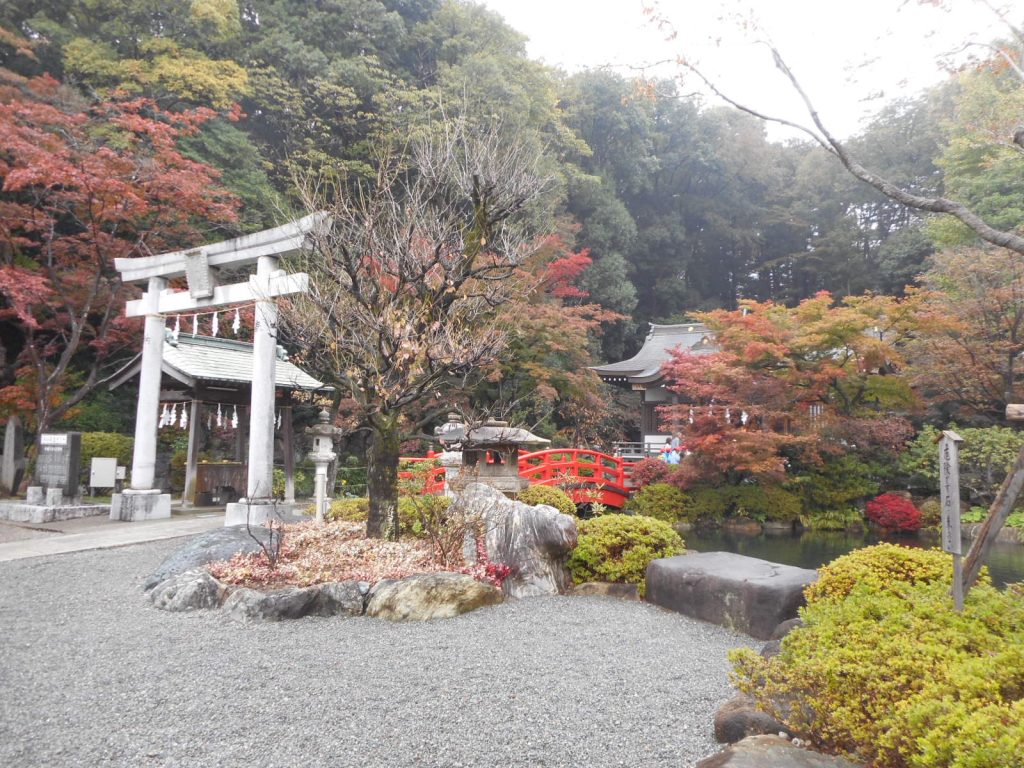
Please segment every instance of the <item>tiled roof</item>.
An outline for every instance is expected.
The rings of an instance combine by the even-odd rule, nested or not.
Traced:
[[[253,344],[226,339],[181,334],[176,342],[170,338],[166,339],[163,350],[163,365],[193,380],[251,383],[253,364]],[[275,370],[275,385],[282,388],[311,390],[322,389],[325,385],[285,359],[283,350],[279,347]]]
[[[594,371],[605,380],[618,380],[632,383],[649,382],[659,379],[662,365],[670,359],[669,351],[678,348],[688,350],[696,354],[708,354],[717,350],[712,333],[702,323],[686,323],[680,324],[664,325],[652,324],[651,329],[641,349],[631,358],[627,360],[593,367]]]

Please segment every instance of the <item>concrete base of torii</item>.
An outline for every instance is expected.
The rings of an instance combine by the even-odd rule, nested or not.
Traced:
[[[290,516],[294,509],[293,505],[286,502],[270,499],[257,499],[249,500],[242,498],[239,502],[227,504],[225,515],[225,527],[237,525],[245,525],[248,521],[249,525],[262,525],[271,520],[278,520]]]
[[[130,522],[154,519],[165,519],[171,517],[171,496],[158,490],[135,490],[129,489],[111,496],[110,519]]]

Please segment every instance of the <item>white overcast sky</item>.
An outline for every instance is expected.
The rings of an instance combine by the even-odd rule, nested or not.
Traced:
[[[945,11],[913,0],[726,0],[712,3],[683,0],[661,0],[656,8],[674,24],[679,36],[669,43],[643,13],[641,0],[482,0],[485,5],[501,14],[512,26],[529,37],[528,52],[533,57],[569,71],[608,65],[625,75],[640,74],[633,68],[684,54],[715,74],[728,91],[757,107],[792,119],[805,117],[793,95],[773,66],[765,47],[743,40],[736,24],[721,18],[738,14],[756,19],[786,57],[832,130],[843,137],[857,131],[864,117],[876,111],[883,102],[898,95],[907,95],[941,79],[938,57],[968,41],[990,41],[1002,33],[1002,26],[981,0],[945,0]],[[1024,0],[990,0],[1019,23],[1024,22]],[[659,72],[665,76],[679,72],[677,65],[664,66]],[[685,89],[697,88],[688,81]]]

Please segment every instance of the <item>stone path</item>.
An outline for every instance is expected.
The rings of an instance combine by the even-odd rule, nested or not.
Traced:
[[[238,625],[219,612],[171,614],[153,609],[140,589],[141,582],[179,543],[166,541],[0,563],[0,766],[242,767],[349,766],[362,768],[418,766],[592,766],[687,767],[717,750],[711,735],[713,711],[729,696],[727,650],[753,642],[726,630],[640,603],[597,597],[532,598],[487,608],[450,620],[402,624],[367,618],[310,618],[282,623]]]
[[[169,519],[134,522],[111,521],[108,517],[91,517],[45,524],[22,524],[0,521],[0,562],[95,549],[114,547],[191,535],[220,527],[224,525],[223,510],[216,512],[198,512],[173,516]]]

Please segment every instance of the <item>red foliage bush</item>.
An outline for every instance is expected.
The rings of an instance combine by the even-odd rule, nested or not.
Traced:
[[[643,459],[635,464],[633,468],[631,477],[633,482],[638,488],[642,488],[648,485],[666,482],[674,468],[662,460],[649,458]]]
[[[885,528],[910,531],[919,529],[921,524],[921,512],[910,500],[895,494],[888,493],[880,495],[866,504],[866,515],[868,519]]]

